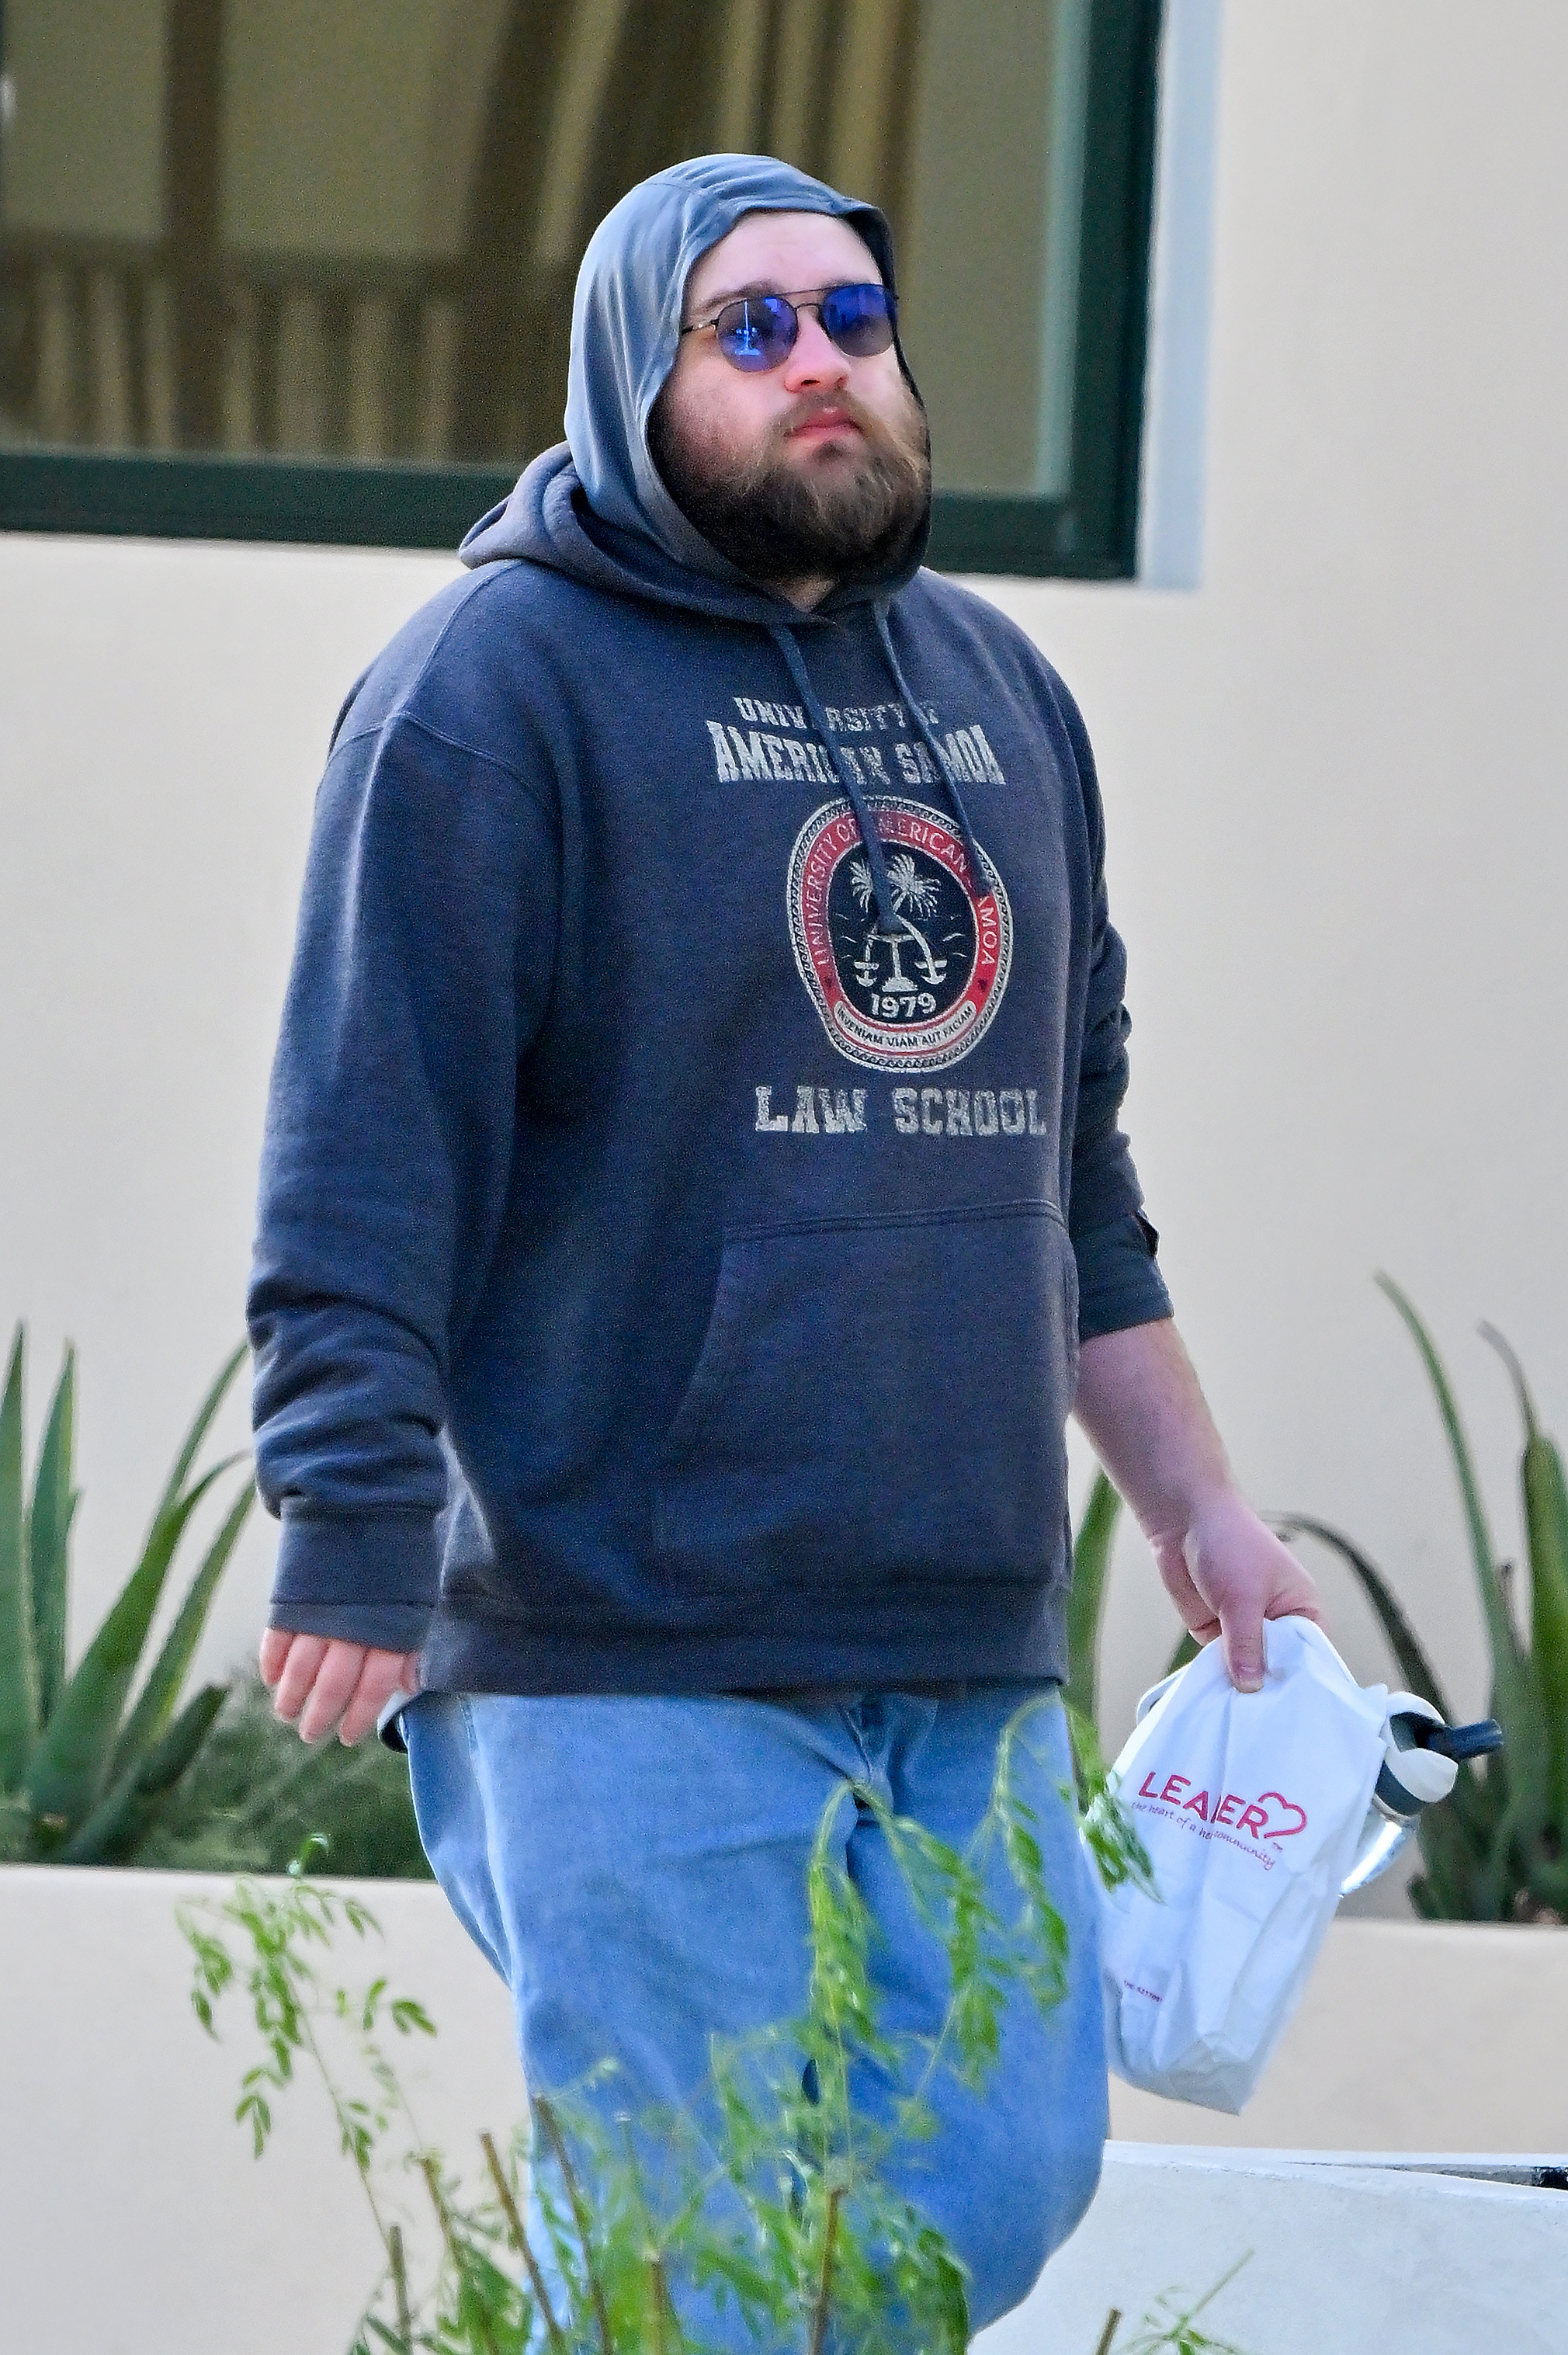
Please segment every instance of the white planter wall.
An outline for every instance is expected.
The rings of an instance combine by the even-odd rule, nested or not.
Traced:
[[[189,2009],[190,1958],[174,1923],[177,1901],[217,1893],[218,1882],[168,1875],[14,1867],[0,1870],[0,1953],[5,1958],[0,2027],[0,2348],[143,2355],[343,2355],[382,2264],[377,2237],[319,2083],[308,2077],[274,2101],[275,2144],[260,2163],[232,2115],[242,2073],[261,2058],[241,1996],[217,2012],[218,2045],[205,2038]],[[387,2040],[429,2140],[478,2158],[474,2136],[487,2126],[502,2144],[524,2110],[505,1990],[429,1884],[357,1884],[387,1932],[386,1944],[339,1939],[323,1974],[357,1992],[386,1970],[395,1992],[424,2000],[439,2026],[436,2041]]]

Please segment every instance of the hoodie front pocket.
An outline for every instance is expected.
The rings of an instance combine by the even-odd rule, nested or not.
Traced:
[[[983,1209],[817,1220],[735,1234],[726,1241],[708,1333],[666,1440],[653,1508],[661,1572],[692,1595],[775,1584],[828,1586],[1042,1579],[1059,1563],[1065,1475],[1064,1433],[1076,1368],[1076,1279],[1071,1243],[1054,1205],[1021,1201]]]

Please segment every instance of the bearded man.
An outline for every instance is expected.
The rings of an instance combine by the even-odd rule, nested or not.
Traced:
[[[262,1669],[305,1738],[357,1740],[398,1701],[423,1839],[453,1906],[511,1987],[529,2086],[549,2092],[614,2059],[623,2100],[687,2102],[704,2081],[710,2042],[801,2011],[807,1970],[805,1868],[824,1804],[852,1784],[962,1847],[986,1810],[1000,1731],[1022,1701],[1044,1698],[1024,1773],[1052,1895],[1069,1931],[1066,1995],[1047,2017],[1016,1993],[986,2088],[936,2081],[937,2137],[910,2158],[906,2190],[962,2258],[975,2328],[1020,2301],[1094,2192],[1107,2117],[1092,1902],[1065,1789],[1065,1417],[1075,1412],[1146,1530],[1181,1616],[1247,1689],[1262,1683],[1266,1617],[1317,1609],[1312,1583],[1240,1497],[1174,1327],[1118,1114],[1127,1081],[1124,950],[1107,916],[1101,805],[1082,719],[1034,645],[985,602],[921,568],[931,501],[926,421],[898,341],[891,241],[882,215],[770,159],[717,155],[661,172],[618,204],[591,240],[576,291],[565,445],[542,455],[463,544],[467,575],[418,613],[348,697],[322,787],[270,1103],[251,1305],[260,1483],[283,1529]],[[839,1810],[835,1851],[881,1925],[871,1965],[892,2031],[936,2034],[948,1992],[943,1953],[902,1895],[874,1805]]]

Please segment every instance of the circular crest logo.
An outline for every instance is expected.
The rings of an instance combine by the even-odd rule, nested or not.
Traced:
[[[981,847],[982,878],[975,879],[961,838],[951,821],[935,809],[903,798],[877,795],[867,802],[885,851],[893,897],[894,926],[885,928],[876,902],[869,859],[848,800],[823,805],[797,837],[789,866],[788,899],[794,957],[832,1042],[847,1059],[872,1068],[921,1071],[941,1069],[966,1056],[988,1029],[1005,991],[1012,957],[1012,912],[999,872]]]

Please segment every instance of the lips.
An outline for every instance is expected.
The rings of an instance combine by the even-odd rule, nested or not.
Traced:
[[[833,434],[861,435],[862,430],[858,423],[847,411],[834,409],[816,412],[789,430],[787,437],[791,440],[812,440],[828,437]]]

